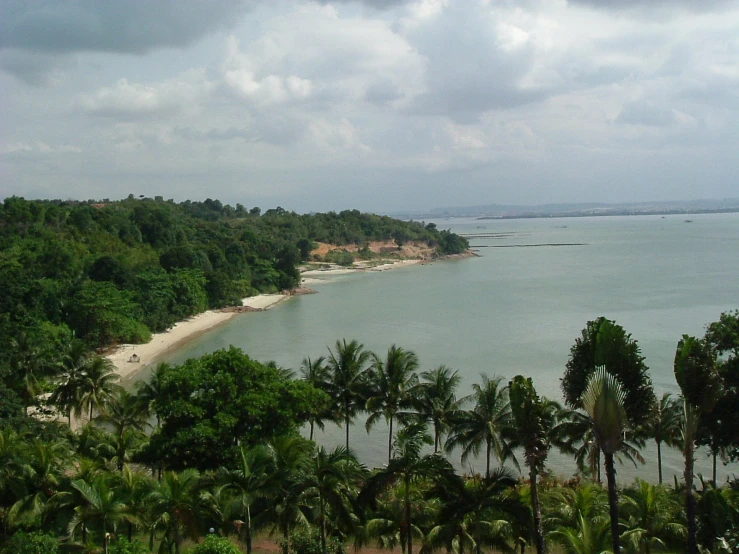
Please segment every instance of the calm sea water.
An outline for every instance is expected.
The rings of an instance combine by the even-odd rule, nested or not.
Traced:
[[[303,358],[323,355],[340,338],[357,339],[370,349],[382,354],[394,343],[418,353],[423,370],[443,364],[458,370],[463,377],[461,394],[466,394],[482,372],[509,378],[517,374],[531,375],[540,394],[561,400],[559,384],[571,346],[587,321],[602,315],[617,321],[639,342],[657,392],[679,392],[672,373],[675,345],[683,333],[702,335],[706,324],[718,319],[720,312],[739,308],[739,214],[579,218],[520,220],[482,220],[458,219],[435,221],[439,227],[465,234],[496,235],[469,239],[481,257],[385,271],[336,276],[313,286],[320,294],[292,298],[268,312],[245,314],[201,337],[166,359],[174,363],[234,344],[257,360],[274,360],[281,366],[298,369]],[[379,424],[367,435],[361,420],[351,431],[350,443],[362,461],[372,468],[386,462],[387,427]],[[656,447],[650,443],[643,453],[647,463],[636,468],[630,464],[617,467],[621,479],[643,478],[656,481]],[[667,449],[662,453],[666,479],[681,475],[682,459],[679,451]],[[317,438],[318,443],[330,447],[343,443],[343,429],[330,424]],[[568,475],[574,471],[574,461],[552,452],[549,464],[556,473]],[[710,461],[699,452],[696,471],[710,477]],[[720,478],[739,471],[737,465],[725,467],[719,463]],[[472,461],[473,469],[484,469],[483,461]]]

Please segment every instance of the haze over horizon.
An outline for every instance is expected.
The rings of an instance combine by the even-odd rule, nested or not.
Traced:
[[[586,202],[650,202],[737,197],[739,176],[739,0],[620,0],[366,0],[362,1],[232,0],[210,3],[194,0],[131,1],[111,4],[88,0],[3,0],[0,9],[0,199],[13,194],[30,198],[120,198],[131,194],[180,199],[218,198],[224,203],[283,208],[303,212],[355,208],[383,213],[490,204],[523,205]]]

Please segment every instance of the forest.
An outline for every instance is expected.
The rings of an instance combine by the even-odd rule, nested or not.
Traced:
[[[637,341],[615,322],[603,317],[588,322],[573,344],[561,380],[563,404],[539,395],[531,378],[482,374],[469,395],[461,395],[459,371],[443,366],[423,370],[415,353],[393,344],[386,352],[371,352],[356,340],[339,339],[323,356],[305,358],[297,370],[260,363],[233,346],[178,365],[161,364],[134,392],[122,389],[110,363],[77,338],[57,351],[55,374],[30,374],[34,359],[29,352],[21,369],[29,386],[12,411],[5,401],[0,438],[0,553],[64,552],[229,554],[271,551],[268,545],[279,544],[285,554],[329,554],[356,548],[400,549],[404,553],[550,552],[554,553],[649,552],[731,552],[739,548],[739,481],[694,476],[693,460],[707,448],[715,462],[739,458],[739,310],[708,325],[703,337],[682,336],[675,347],[674,375],[682,395],[657,397]],[[658,473],[628,484],[618,481],[617,463],[643,463],[640,451],[648,441],[683,451],[684,478],[663,483],[660,454]],[[388,423],[387,465],[368,469],[351,451],[364,430],[355,423],[364,422],[367,431],[380,422]],[[345,444],[328,449],[313,442],[315,429],[337,424],[345,430]],[[572,456],[572,477],[564,479],[548,470],[547,459],[553,449]],[[485,470],[479,474],[455,470],[472,459],[483,460]]]
[[[164,331],[180,320],[209,309],[241,304],[241,299],[259,292],[272,292],[295,288],[300,282],[298,265],[307,259],[315,242],[362,245],[374,240],[394,240],[398,245],[415,240],[433,247],[437,256],[459,253],[469,247],[466,240],[448,231],[438,231],[433,223],[407,222],[354,210],[300,215],[278,207],[262,213],[259,207],[248,209],[238,203],[235,208],[215,200],[176,202],[160,198],[134,198],[131,194],[126,200],[81,202],[8,198],[0,205],[0,280],[4,288],[0,300],[0,346],[14,340],[17,346],[32,343],[37,350],[56,350],[74,337],[97,349],[121,343],[138,343],[150,341],[151,333]]]

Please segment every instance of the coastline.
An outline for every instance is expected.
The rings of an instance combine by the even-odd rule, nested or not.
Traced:
[[[139,371],[157,361],[160,356],[182,346],[218,326],[230,320],[242,312],[234,310],[210,310],[176,323],[173,327],[164,332],[153,334],[150,342],[143,344],[125,344],[117,346],[113,351],[105,356],[112,362],[121,380],[132,378]],[[242,299],[242,306],[252,309],[245,311],[261,311],[266,310],[288,298],[288,294],[261,294],[255,296]],[[129,361],[134,354],[138,357],[138,362]]]
[[[330,266],[324,269],[309,269],[301,272],[301,286],[293,291],[274,294],[261,294],[242,299],[242,306],[225,308],[221,310],[210,310],[176,323],[173,327],[164,332],[153,334],[150,342],[143,344],[125,344],[117,346],[105,356],[113,363],[116,372],[122,381],[134,379],[141,370],[157,362],[162,355],[178,348],[245,312],[259,312],[267,310],[293,296],[315,292],[303,287],[311,284],[328,282],[332,276],[369,271],[377,272],[415,265],[424,265],[440,260],[464,258],[478,256],[469,250],[467,253],[439,258],[435,260],[423,259],[382,260],[376,266],[361,262],[352,267]],[[135,354],[137,361],[130,361]]]

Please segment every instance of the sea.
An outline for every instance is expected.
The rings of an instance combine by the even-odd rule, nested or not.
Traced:
[[[638,343],[648,366],[656,393],[680,393],[672,373],[676,344],[683,334],[702,336],[708,323],[717,320],[722,312],[739,309],[739,214],[705,214],[487,220],[456,218],[426,221],[468,237],[479,257],[443,261],[389,270],[327,276],[310,285],[318,294],[294,297],[265,312],[242,314],[162,359],[175,364],[235,344],[252,357],[298,371],[303,358],[326,355],[339,339],[355,340],[382,356],[393,343],[417,353],[422,371],[444,365],[457,370],[462,378],[459,396],[467,395],[482,374],[509,379],[518,374],[532,377],[539,394],[561,401],[560,383],[571,347],[588,321],[603,315],[624,327]],[[361,417],[350,431],[350,446],[367,467],[381,467],[387,460],[387,425],[378,423],[368,434]],[[635,466],[627,461],[616,466],[621,483],[637,478],[657,482],[656,447],[651,440],[641,452],[647,463]],[[663,472],[668,482],[682,477],[683,458],[680,451],[663,446]],[[547,467],[555,474],[567,478],[577,471],[573,459],[552,450]],[[317,443],[328,448],[344,444],[344,430],[329,423],[316,436]],[[457,451],[448,456],[462,471],[484,471],[484,459],[473,459],[462,465]],[[711,462],[706,451],[697,453],[696,472],[710,480]],[[739,464],[724,465],[719,461],[718,482],[739,474]],[[138,378],[148,377],[145,369]]]

